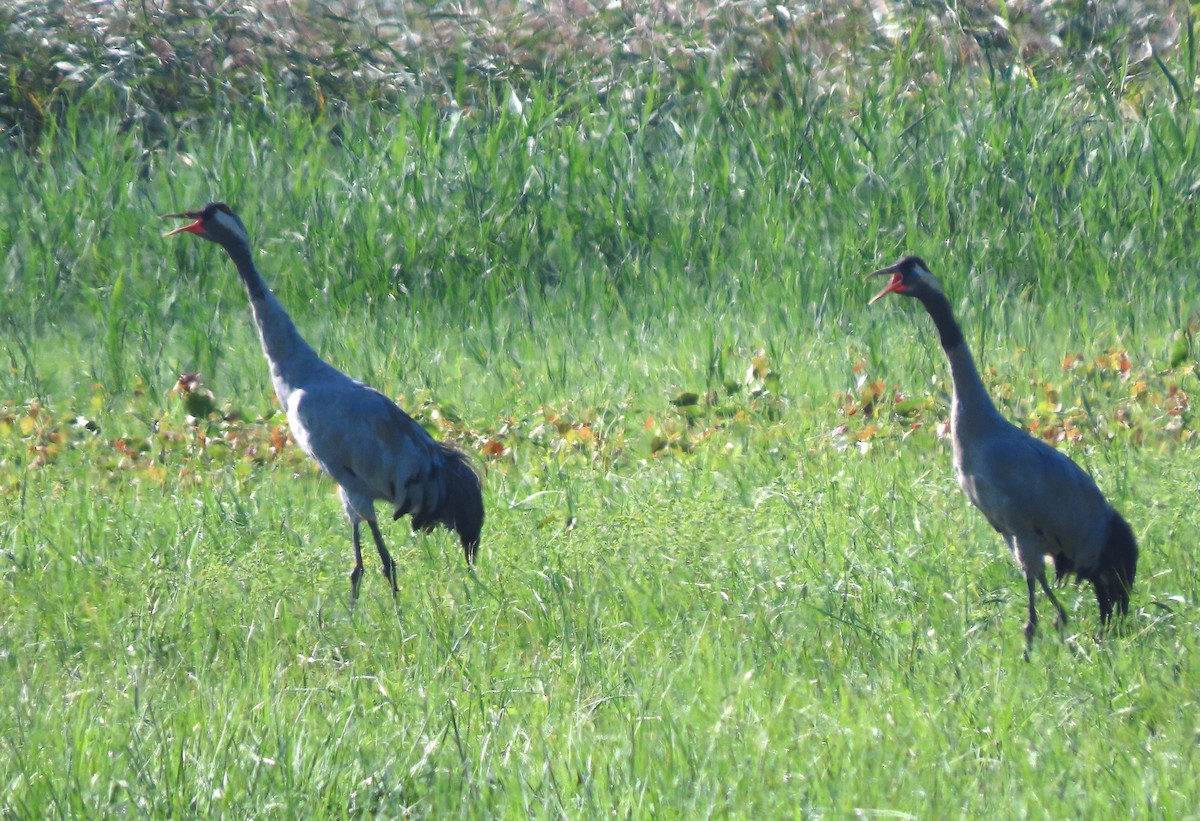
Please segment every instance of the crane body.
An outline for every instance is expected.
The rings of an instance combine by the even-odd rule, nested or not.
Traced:
[[[351,574],[351,596],[356,599],[363,570],[360,528],[366,521],[394,595],[397,591],[396,569],[378,526],[375,510],[377,500],[392,504],[394,520],[410,514],[414,531],[428,531],[440,524],[458,533],[468,565],[475,561],[484,517],[480,480],[464,453],[439,443],[386,396],[326,363],[300,334],[281,303],[268,288],[253,262],[248,234],[240,219],[223,203],[209,203],[204,209],[167,216],[195,220],[167,234],[188,232],[221,245],[230,256],[245,287],[279,403],[285,411],[294,440],[339,487],[339,496],[352,527],[355,564]]]
[[[951,411],[951,435],[956,478],[965,495],[1002,537],[1025,575],[1028,592],[1027,651],[1036,630],[1035,592],[1039,584],[1057,611],[1060,625],[1065,625],[1068,616],[1046,581],[1045,558],[1051,557],[1059,580],[1071,574],[1094,585],[1102,624],[1109,624],[1115,607],[1126,615],[1138,557],[1137,542],[1126,520],[1111,506],[1090,475],[1064,454],[1009,422],[1001,415],[989,397],[943,289],[919,257],[906,257],[893,265],[875,272],[871,276],[890,275],[893,279],[871,302],[891,292],[919,299],[933,320],[950,367],[954,392]]]

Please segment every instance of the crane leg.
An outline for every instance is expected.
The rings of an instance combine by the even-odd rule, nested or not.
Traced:
[[[1038,578],[1042,588],[1057,611],[1058,617],[1058,627],[1060,631],[1066,628],[1068,620],[1067,613],[1052,591],[1043,572]]]
[[[357,600],[360,580],[363,572],[363,566],[360,533],[360,523],[356,520],[352,524],[353,532],[353,541],[355,560],[355,564],[350,575],[351,587],[351,601]]]
[[[1034,598],[1035,596],[1035,577],[1031,574],[1027,574],[1026,578],[1028,591],[1028,619],[1024,631],[1026,641],[1025,660],[1028,661],[1031,648],[1037,625],[1037,617]]]
[[[374,518],[366,520],[371,530],[382,564],[382,572],[389,580],[394,598],[397,594],[398,590],[395,564],[386,547],[383,538],[376,521]]]

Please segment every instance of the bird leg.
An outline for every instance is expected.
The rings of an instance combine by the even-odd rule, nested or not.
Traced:
[[[1027,573],[1026,576],[1029,600],[1028,620],[1025,628],[1026,646],[1025,657],[1027,661],[1038,622],[1035,606],[1035,580],[1039,583],[1057,611],[1057,617],[1056,624],[1060,632],[1065,629],[1068,619],[1066,612],[1052,591],[1043,572],[1037,574]]]
[[[1038,578],[1041,586],[1057,611],[1058,617],[1058,629],[1061,631],[1065,629],[1068,621],[1067,613],[1052,591],[1043,572]]]
[[[353,532],[353,541],[355,560],[355,564],[350,575],[351,585],[351,600],[356,601],[358,597],[359,584],[363,570],[363,565],[360,534],[360,522],[356,519],[352,524]]]
[[[1035,578],[1033,574],[1026,574],[1028,593],[1028,619],[1024,631],[1026,642],[1025,658],[1028,662],[1031,648],[1037,625],[1037,617],[1034,598],[1035,596]]]
[[[393,597],[397,595],[398,590],[395,564],[384,543],[382,535],[375,519],[371,518],[367,522],[371,530],[382,564],[382,572],[388,579],[391,585]]]

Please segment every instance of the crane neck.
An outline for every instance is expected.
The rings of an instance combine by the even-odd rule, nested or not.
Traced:
[[[959,345],[963,345],[965,341],[960,327],[954,316],[952,308],[948,299],[943,293],[935,292],[922,295],[921,301],[933,320],[939,334],[942,347],[947,353]]]
[[[974,409],[989,410],[996,414],[994,405],[985,387],[947,297],[940,292],[924,296],[921,300],[934,322],[939,333],[941,345],[950,365],[956,403],[965,410]]]
[[[247,246],[237,243],[233,243],[223,246],[234,263],[251,301],[264,299],[271,296],[271,292],[254,264],[251,249]]]
[[[233,244],[225,247],[236,268],[250,300],[253,317],[259,332],[261,344],[269,365],[273,384],[280,402],[286,409],[289,395],[316,372],[329,367],[302,337],[285,309],[268,287],[254,264],[249,246]]]

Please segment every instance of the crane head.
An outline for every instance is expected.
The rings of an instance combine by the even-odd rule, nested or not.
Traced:
[[[868,302],[872,304],[887,294],[894,293],[919,298],[932,293],[942,294],[941,286],[920,257],[914,256],[906,256],[894,264],[870,273],[868,277],[891,275],[891,281]]]
[[[233,244],[249,246],[249,237],[246,228],[234,212],[224,203],[213,202],[208,204],[201,210],[164,215],[162,219],[179,218],[194,220],[193,222],[164,233],[164,237],[186,232],[228,247]]]

